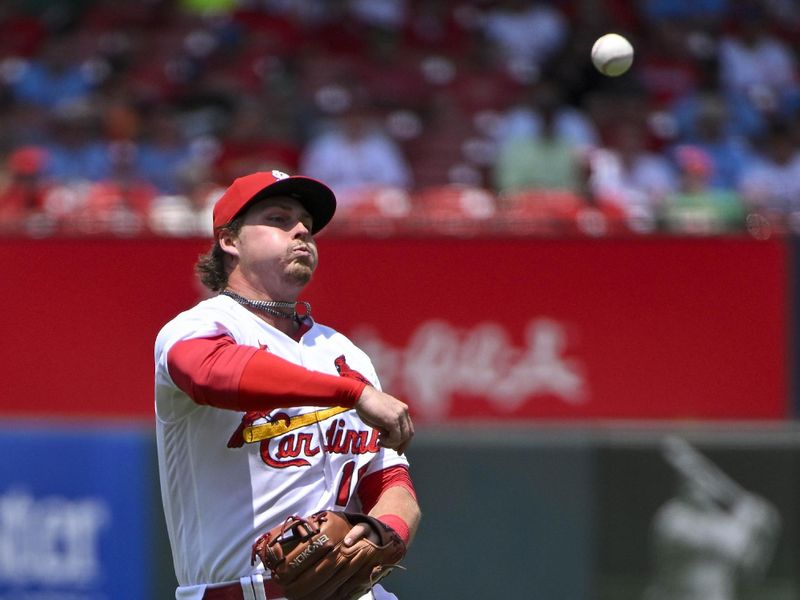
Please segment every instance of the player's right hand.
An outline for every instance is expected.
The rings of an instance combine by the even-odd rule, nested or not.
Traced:
[[[398,399],[367,384],[354,407],[362,421],[380,432],[379,444],[384,447],[395,449],[399,454],[403,454],[414,434],[414,428],[407,405]]]

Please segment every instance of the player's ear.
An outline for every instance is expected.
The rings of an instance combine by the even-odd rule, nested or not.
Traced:
[[[236,243],[238,237],[234,232],[229,229],[222,229],[219,233],[218,242],[222,251],[227,254],[238,257],[239,253]]]

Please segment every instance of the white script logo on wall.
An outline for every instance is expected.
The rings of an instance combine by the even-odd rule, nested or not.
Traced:
[[[23,490],[8,490],[0,494],[0,581],[15,584],[56,585],[87,585],[99,576],[101,567],[99,543],[100,531],[109,521],[110,509],[102,499],[92,498],[73,500],[55,496],[37,498]]]
[[[565,326],[553,320],[541,318],[529,321],[524,330],[524,345],[520,347],[514,345],[505,328],[497,323],[483,323],[469,329],[459,328],[441,320],[426,321],[413,331],[406,347],[398,348],[387,344],[373,327],[365,326],[354,329],[353,338],[372,358],[385,390],[405,393],[422,415],[433,418],[447,415],[454,394],[484,397],[500,410],[511,413],[533,397],[547,395],[554,396],[571,405],[585,403],[588,398],[585,370],[580,360],[566,356],[568,338]]]

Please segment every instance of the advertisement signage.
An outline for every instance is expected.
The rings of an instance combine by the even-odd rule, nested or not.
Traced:
[[[488,420],[677,419],[785,419],[790,413],[789,347],[791,342],[788,243],[781,239],[761,241],[748,238],[501,239],[411,238],[374,239],[330,238],[320,237],[320,266],[303,298],[312,302],[314,317],[353,338],[372,356],[385,389],[409,402],[419,422]],[[0,281],[25,283],[24,293],[12,287],[4,297],[5,337],[0,360],[7,372],[1,410],[8,414],[67,414],[153,418],[153,340],[163,323],[204,297],[191,269],[198,255],[210,246],[207,240],[89,240],[0,241],[0,251],[24,253],[25,261],[8,260],[0,265]]]
[[[745,238],[685,239],[666,238],[601,240],[395,240],[377,243],[366,253],[361,242],[340,240],[323,250],[321,267],[312,286],[315,315],[352,336],[373,358],[385,388],[411,402],[420,420],[618,419],[782,419],[787,415],[787,348],[789,344],[786,249],[781,241],[759,242]]]
[[[5,458],[0,464],[0,600],[139,600],[152,597],[151,566],[145,558],[153,554],[153,473],[149,458],[152,452],[152,433],[111,427],[101,430],[73,429],[54,423],[39,427],[5,423],[0,426],[0,452]]]

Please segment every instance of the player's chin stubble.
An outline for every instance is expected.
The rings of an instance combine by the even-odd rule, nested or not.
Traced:
[[[285,272],[288,279],[294,284],[299,286],[303,286],[309,283],[313,275],[314,267],[311,262],[307,262],[296,259],[290,262]]]

